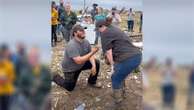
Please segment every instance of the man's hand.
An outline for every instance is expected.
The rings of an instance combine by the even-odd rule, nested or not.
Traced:
[[[99,47],[95,46],[97,47],[92,47],[91,52],[95,54],[99,49]]]
[[[94,76],[96,75],[96,67],[94,66],[92,66],[91,71],[91,75]]]

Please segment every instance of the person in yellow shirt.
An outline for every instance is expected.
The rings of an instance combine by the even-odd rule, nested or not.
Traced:
[[[51,17],[52,30],[51,28],[52,32],[52,37],[51,41],[52,45],[51,43],[52,47],[56,45],[57,40],[57,36],[56,32],[58,23],[58,12],[56,8],[56,4],[53,0],[51,6],[52,7],[51,11],[53,12],[51,12],[52,18]]]
[[[14,93],[14,82],[15,76],[14,67],[12,63],[8,58],[7,54],[9,50],[8,49],[7,45],[4,44],[0,46],[0,110],[8,110],[9,104],[10,100],[9,102],[10,96],[12,96]]]

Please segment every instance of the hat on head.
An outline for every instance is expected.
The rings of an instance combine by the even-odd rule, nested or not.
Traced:
[[[95,3],[94,2],[93,6],[96,7],[99,5]]]
[[[72,34],[74,37],[73,33],[79,31],[84,31],[85,28],[80,25],[74,25],[72,28]]]
[[[116,11],[118,9],[116,7],[112,7],[112,11]]]
[[[100,28],[102,26],[107,24],[106,21],[107,20],[98,20],[95,25],[96,25],[95,28],[96,26],[95,30],[99,30],[97,29]]]

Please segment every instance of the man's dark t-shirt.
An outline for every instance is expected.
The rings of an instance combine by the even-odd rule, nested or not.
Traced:
[[[105,53],[107,50],[112,49],[113,57],[114,62],[119,63],[126,59],[138,54],[142,53],[141,52],[139,49],[132,44],[129,38],[129,36],[128,36],[118,28],[113,26],[109,26],[107,30],[105,32],[101,33],[101,40],[103,52]]]

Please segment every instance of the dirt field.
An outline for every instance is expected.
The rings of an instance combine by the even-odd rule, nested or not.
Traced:
[[[85,109],[88,110],[107,110],[107,106],[109,106],[112,102],[113,101],[111,95],[112,92],[111,85],[109,70],[110,70],[109,66],[103,63],[103,60],[101,60],[101,70],[100,75],[98,81],[103,84],[103,88],[99,89],[93,88],[87,86],[87,79],[90,73],[89,72],[91,71],[83,71],[79,78],[78,82],[74,91],[70,93],[68,92],[64,89],[54,84],[52,86],[51,96],[52,100],[52,106],[53,110],[72,110],[74,109],[81,104],[85,104],[86,105]],[[140,110],[142,107],[141,103],[142,101],[142,78],[141,74],[138,73],[134,73],[130,75],[126,81],[127,87],[127,91],[128,93],[126,101],[126,110]],[[63,51],[65,46],[63,42],[59,42],[57,46],[53,48],[52,56],[53,58],[52,65],[52,70],[55,71],[63,76],[60,67],[60,63],[62,59],[63,55]],[[99,56],[96,57],[99,58]]]

